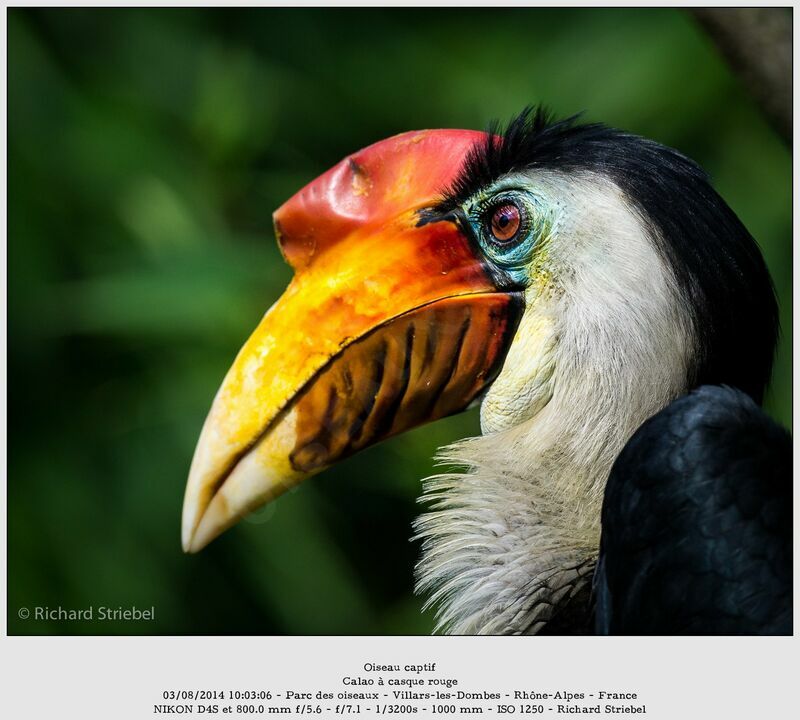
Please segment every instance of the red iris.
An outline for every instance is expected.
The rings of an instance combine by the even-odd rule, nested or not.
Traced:
[[[508,202],[496,207],[492,212],[490,220],[490,231],[494,239],[499,242],[506,242],[513,239],[516,235],[521,225],[521,214],[519,208],[513,203]]]

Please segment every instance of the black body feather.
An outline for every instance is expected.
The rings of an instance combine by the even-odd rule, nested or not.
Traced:
[[[703,387],[673,403],[641,426],[626,446],[612,468],[603,505],[600,556],[595,577],[596,631],[600,634],[792,634],[792,520],[791,437],[766,416],[746,395],[731,388]]]

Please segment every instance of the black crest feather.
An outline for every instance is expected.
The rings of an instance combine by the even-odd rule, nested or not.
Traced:
[[[658,250],[672,271],[679,295],[689,308],[698,341],[697,359],[688,379],[689,388],[701,384],[725,384],[740,388],[761,403],[770,375],[778,331],[778,313],[772,283],[758,245],[729,206],[713,188],[706,173],[694,162],[673,148],[599,123],[579,123],[579,115],[556,122],[546,109],[527,107],[502,130],[496,122],[489,129],[486,138],[468,152],[458,177],[444,193],[436,212],[450,212],[478,192],[509,173],[543,170],[597,173],[616,183],[647,224]]]
[[[575,139],[588,140],[593,134],[608,131],[607,127],[599,123],[578,125],[579,114],[556,122],[551,112],[542,106],[528,106],[504,127],[496,120],[491,122],[487,128],[485,141],[475,145],[468,153],[458,176],[444,194],[438,209],[448,211],[460,204],[484,187],[488,186],[507,174],[528,169],[558,158],[562,153],[562,149]]]

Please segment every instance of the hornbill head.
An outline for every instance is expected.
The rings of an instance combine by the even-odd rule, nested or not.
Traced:
[[[598,503],[610,465],[629,436],[647,418],[698,383],[723,383],[739,387],[760,401],[768,378],[776,332],[775,304],[768,275],[754,241],[695,164],[671,148],[597,124],[581,125],[573,119],[552,124],[544,113],[525,111],[503,131],[431,130],[401,134],[354,153],[301,190],[275,213],[275,234],[295,277],[243,346],[219,389],[199,439],[186,490],[183,517],[183,549],[195,553],[242,517],[309,476],[382,439],[461,410],[480,399],[483,441],[463,463],[471,467],[470,496],[442,498],[442,492],[465,492],[457,479],[436,485],[440,509],[418,527],[427,544],[428,587],[451,599],[473,581],[487,587],[487,574],[475,579],[475,550],[483,541],[478,525],[494,537],[510,534],[551,550],[561,543],[591,551],[597,544]],[[560,526],[559,537],[520,530],[526,513],[537,514],[536,527]],[[459,629],[506,629],[482,621]],[[526,578],[540,571],[526,567]]]

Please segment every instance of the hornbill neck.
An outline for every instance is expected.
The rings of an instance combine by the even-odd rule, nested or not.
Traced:
[[[423,541],[422,558],[417,569],[417,591],[428,596],[427,606],[437,606],[437,630],[455,634],[531,634],[551,631],[561,634],[590,631],[588,593],[598,553],[603,492],[612,464],[629,438],[641,423],[687,389],[664,386],[664,393],[646,395],[649,403],[635,403],[627,393],[616,404],[611,397],[593,403],[587,392],[562,378],[560,382],[573,389],[557,389],[548,404],[530,420],[502,431],[462,441],[441,450],[438,460],[460,470],[437,475],[425,480],[422,500],[432,504],[432,511],[422,514],[415,523],[416,538]],[[563,618],[573,615],[575,606],[587,614],[573,626]],[[645,383],[656,380],[651,373]]]
[[[584,596],[591,582],[599,542],[602,489],[615,453],[629,433],[609,423],[591,438],[577,431],[552,434],[559,408],[552,403],[527,423],[504,431],[463,441],[442,450],[439,460],[464,470],[433,476],[426,481],[423,499],[433,503],[433,511],[422,515],[416,522],[417,537],[423,540],[423,556],[418,568],[418,591],[429,595],[428,605],[438,605],[437,630],[457,634],[522,634],[542,632],[575,598]],[[590,459],[575,451],[590,442],[605,444],[609,451]]]
[[[429,595],[426,606],[437,606],[437,630],[455,634],[518,634],[537,633],[590,584],[597,553],[601,499],[589,495],[579,503],[568,499],[574,493],[567,486],[587,487],[599,480],[573,461],[564,461],[557,447],[537,458],[527,458],[524,464],[535,463],[535,473],[529,477],[508,470],[515,464],[503,444],[518,434],[512,430],[471,439],[443,449],[440,460],[465,470],[433,476],[426,481],[423,500],[433,502],[433,511],[424,514],[416,521],[417,538],[423,540],[423,555],[418,567],[417,591]],[[561,485],[561,493],[549,489]]]

